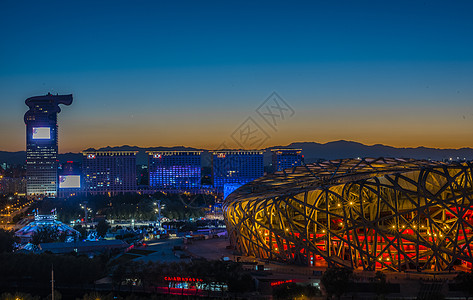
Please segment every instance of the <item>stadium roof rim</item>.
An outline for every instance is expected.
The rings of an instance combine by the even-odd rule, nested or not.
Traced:
[[[226,201],[228,203],[242,199],[247,199],[250,194],[253,200],[262,199],[266,199],[274,196],[298,194],[310,190],[361,180],[393,174],[419,170],[430,168],[461,167],[465,165],[459,162],[447,163],[437,161],[423,160],[404,158],[388,158],[380,157],[378,158],[355,158],[331,160],[308,164],[291,168],[261,177],[253,181],[242,186],[229,195]]]

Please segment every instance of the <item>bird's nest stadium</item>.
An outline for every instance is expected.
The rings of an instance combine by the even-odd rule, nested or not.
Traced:
[[[224,206],[226,224],[232,245],[240,254],[276,261],[307,265],[338,265],[355,269],[372,270],[382,269],[396,271],[413,270],[421,272],[460,269],[471,269],[473,261],[471,242],[473,238],[473,219],[472,200],[473,196],[472,163],[444,163],[423,160],[376,158],[334,160],[297,167],[262,177],[239,188],[226,199]]]

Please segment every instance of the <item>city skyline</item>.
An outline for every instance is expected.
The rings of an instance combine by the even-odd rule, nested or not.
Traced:
[[[249,117],[269,136],[259,148],[289,144],[293,142],[327,142],[339,140],[350,140],[370,145],[381,144],[399,147],[417,147],[450,148],[473,147],[473,51],[473,41],[467,38],[473,31],[473,22],[469,16],[473,4],[464,0],[447,4],[441,1],[380,3],[374,1],[325,3],[300,2],[292,5],[275,2],[246,3],[194,2],[163,3],[143,2],[136,6],[123,1],[96,3],[86,2],[65,6],[59,2],[23,4],[7,2],[1,3],[0,36],[5,43],[0,48],[0,130],[1,151],[21,151],[25,149],[25,130],[22,117],[27,110],[25,98],[51,93],[74,94],[74,104],[59,115],[60,153],[78,152],[88,148],[128,145],[144,147],[180,145],[202,149],[218,149],[223,142],[230,148],[238,148],[233,135]],[[294,116],[272,128],[256,111],[274,91],[294,110]]]

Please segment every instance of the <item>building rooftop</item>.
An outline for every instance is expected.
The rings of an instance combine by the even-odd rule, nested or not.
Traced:
[[[212,152],[214,156],[220,153],[229,154],[263,154],[264,152],[264,150],[215,150]]]
[[[111,156],[118,155],[135,155],[140,151],[134,151],[114,150],[86,150],[81,152],[84,156],[86,156],[90,154],[98,155],[102,156],[107,155]]]
[[[190,153],[194,154],[199,155],[204,151],[195,150],[183,151],[179,150],[173,151],[175,150],[166,150],[164,151],[146,151],[147,154],[152,155],[158,154],[165,155],[169,155],[186,154]]]

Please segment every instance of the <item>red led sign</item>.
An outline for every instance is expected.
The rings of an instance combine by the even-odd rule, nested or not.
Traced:
[[[170,277],[167,276],[163,278],[165,279],[163,280],[167,281],[182,282],[202,282],[203,280],[198,278],[186,277],[180,277],[176,276]]]
[[[292,279],[288,279],[290,280],[280,281],[271,282],[271,286],[277,286],[282,284],[294,282],[293,281]]]

